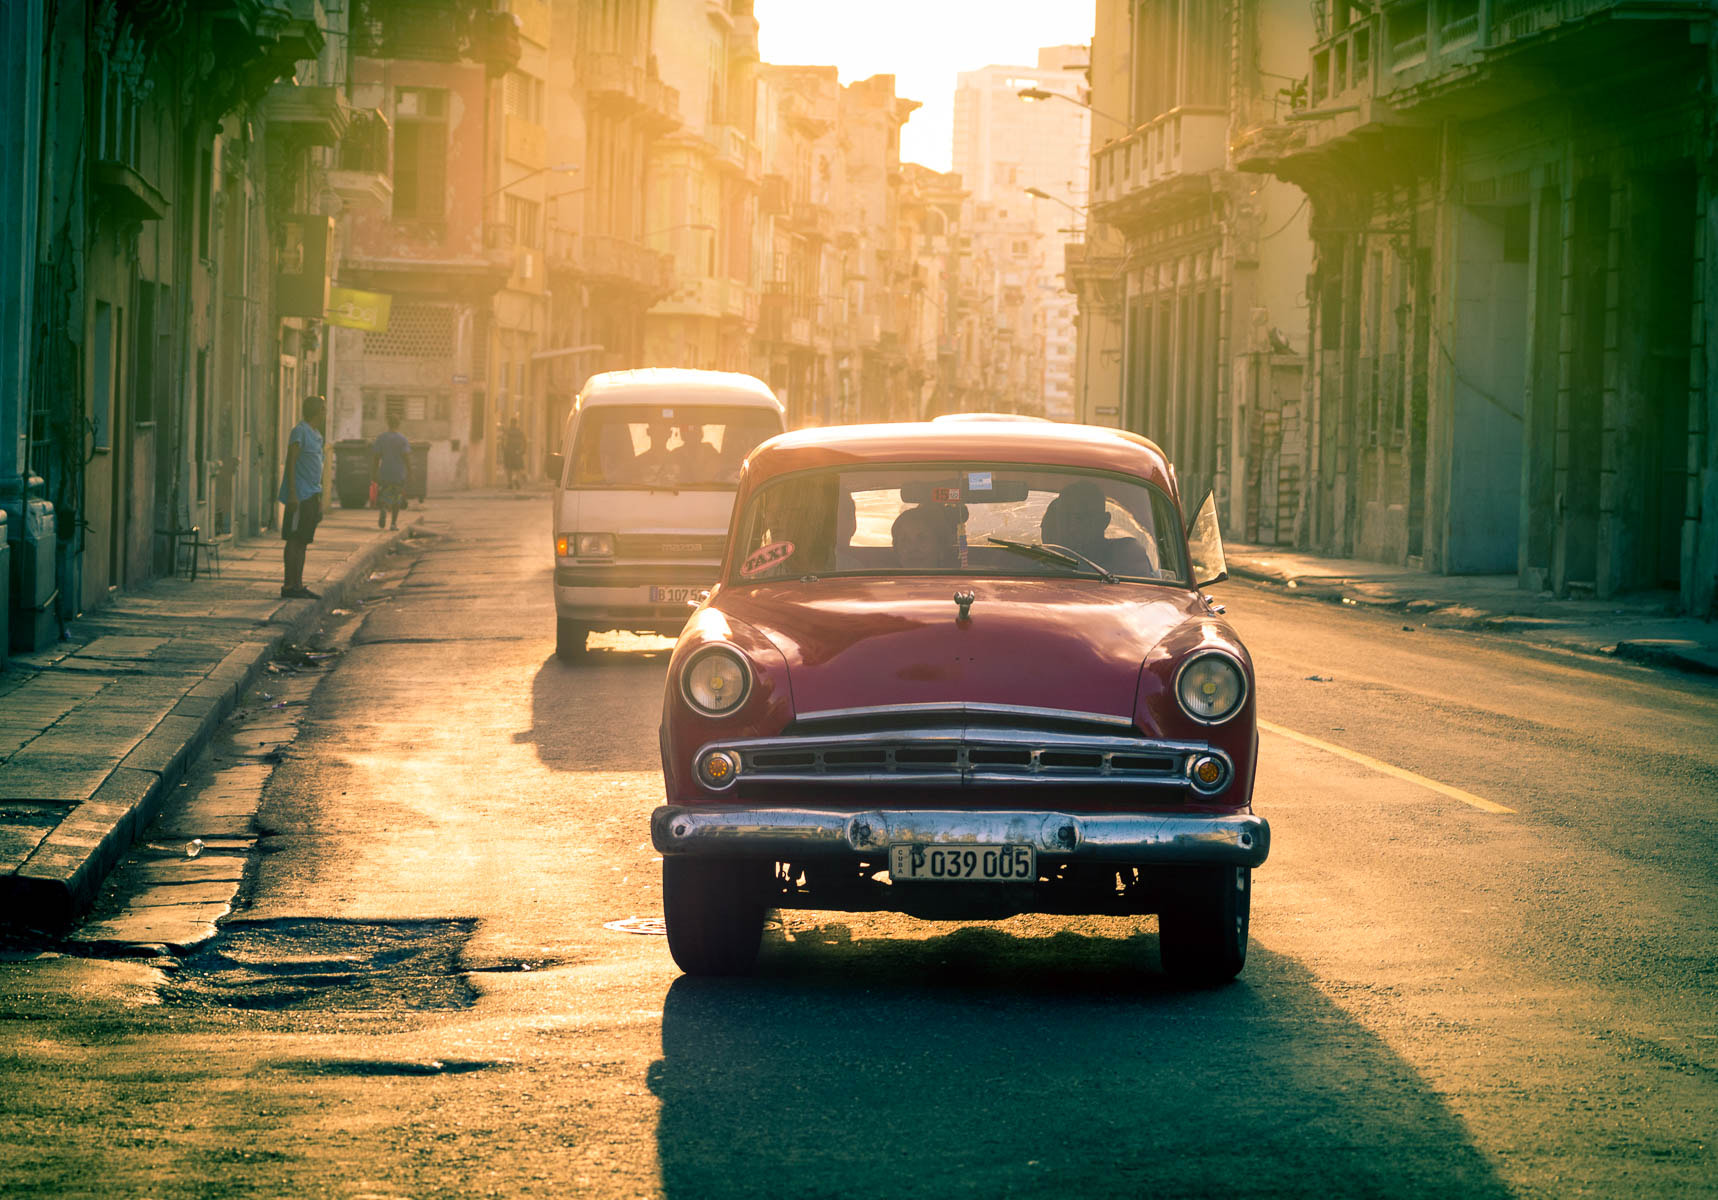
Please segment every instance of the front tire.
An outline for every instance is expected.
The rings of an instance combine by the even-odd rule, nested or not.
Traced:
[[[667,856],[663,861],[664,912],[668,946],[675,963],[689,976],[740,976],[752,971],[760,946],[764,914],[764,864],[744,861]]]
[[[581,661],[586,652],[589,631],[577,623],[564,618],[557,618],[556,627],[556,655],[561,661],[571,663]]]
[[[1250,920],[1250,869],[1243,867],[1189,868],[1159,914],[1160,954],[1165,972],[1181,981],[1200,986],[1224,984],[1237,976],[1245,964]]]

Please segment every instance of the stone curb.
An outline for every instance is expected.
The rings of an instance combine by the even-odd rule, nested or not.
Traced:
[[[1706,675],[1718,675],[1718,652],[1695,643],[1672,639],[1635,639],[1618,642],[1613,653],[1617,657],[1654,666],[1665,667]]]
[[[208,746],[218,728],[285,642],[297,642],[314,630],[364,577],[421,523],[415,520],[350,556],[321,581],[324,590],[316,601],[292,601],[277,608],[257,637],[240,644],[183,695],[169,715],[161,719],[113,771],[90,798],[74,808],[1,886],[5,889],[0,909],[7,922],[39,928],[63,927],[94,901],[103,880],[148,826],[188,768]]]

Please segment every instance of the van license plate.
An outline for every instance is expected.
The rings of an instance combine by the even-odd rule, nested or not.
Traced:
[[[696,599],[702,589],[691,587],[671,587],[651,586],[649,595],[651,603],[681,604]]]
[[[893,880],[922,880],[992,882],[1034,882],[1037,877],[1034,848],[1021,845],[934,845],[919,843],[897,843],[890,847],[890,875]]]

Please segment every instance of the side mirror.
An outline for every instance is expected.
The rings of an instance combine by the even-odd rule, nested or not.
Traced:
[[[1207,492],[1187,530],[1191,568],[1196,588],[1202,588],[1228,579],[1213,492]]]
[[[558,486],[561,479],[564,467],[564,460],[562,454],[545,452],[543,459],[543,470],[546,478]]]

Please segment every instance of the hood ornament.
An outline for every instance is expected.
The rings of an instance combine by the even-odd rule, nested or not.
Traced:
[[[962,622],[970,620],[970,615],[969,611],[976,598],[974,593],[969,590],[963,590],[956,593],[953,598],[955,603],[958,607],[958,613],[957,620]]]

